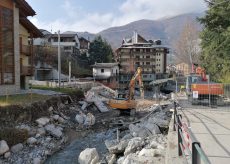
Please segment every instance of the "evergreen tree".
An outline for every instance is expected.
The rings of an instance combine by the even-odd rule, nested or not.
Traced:
[[[102,39],[102,37],[101,36],[97,36],[91,43],[90,45],[89,52],[90,56],[89,57],[90,64],[94,64],[96,62],[101,63],[112,62],[113,52],[112,48],[111,47],[107,41]]]
[[[201,34],[201,38],[202,40],[201,44],[202,50],[201,59],[203,66],[206,70],[211,76],[212,80],[226,82],[230,82],[230,0],[211,0],[207,1],[209,9],[206,12],[205,16],[199,20],[203,26],[203,30]]]

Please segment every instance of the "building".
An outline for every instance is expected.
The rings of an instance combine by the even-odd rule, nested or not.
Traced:
[[[90,41],[84,38],[85,37],[81,37],[79,38],[80,46],[80,53],[82,54],[86,54],[87,57],[89,57],[88,50],[89,52]]]
[[[176,65],[176,69],[179,75],[181,75],[185,76],[190,74],[189,64],[183,62],[181,63],[180,63]]]
[[[93,76],[95,80],[100,82],[112,88],[116,88],[119,82],[119,78],[118,80],[119,74],[119,68],[118,63],[94,63],[96,64],[92,65],[93,71]]]
[[[80,43],[78,37],[79,36],[75,33],[70,33],[72,34],[68,33],[69,34],[62,33],[64,34],[60,34],[60,46],[63,50],[65,54],[73,55],[77,55],[80,54]],[[57,47],[58,45],[58,34],[52,34],[45,37],[48,37],[48,43],[52,46],[53,46]]]
[[[120,83],[123,84],[127,84],[130,80],[137,67],[139,66],[142,68],[143,72],[143,81],[145,85],[154,80],[164,78],[164,76],[166,72],[166,68],[167,54],[169,53],[169,49],[166,46],[162,45],[160,40],[153,41],[151,40],[148,41],[140,35],[135,32],[132,38],[128,39],[123,39],[123,41],[121,47],[116,50],[116,57],[121,66],[120,73]]]
[[[17,93],[22,89],[28,89],[28,81],[32,78],[33,74],[33,38],[42,37],[42,33],[26,18],[29,16],[34,16],[36,13],[28,3],[24,0],[0,0],[0,21],[1,19],[0,26],[0,95],[7,94]]]

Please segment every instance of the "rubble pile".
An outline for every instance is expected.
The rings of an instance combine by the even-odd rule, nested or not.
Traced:
[[[129,123],[128,126],[128,130],[123,130],[125,131],[120,130],[119,138],[110,140],[105,140],[105,145],[108,151],[106,158],[101,157],[101,163],[106,163],[131,164],[129,163],[136,164],[145,164],[160,163],[158,164],[164,163],[164,159],[167,140],[166,131],[167,127],[168,128],[171,117],[171,113],[168,108],[163,109],[159,106],[154,105],[150,107],[142,110],[152,111],[148,117],[145,117],[139,121],[135,121],[134,123]],[[122,126],[127,126],[127,125],[124,121]],[[78,162],[84,164],[84,161],[80,160]],[[79,158],[80,159],[80,155]]]

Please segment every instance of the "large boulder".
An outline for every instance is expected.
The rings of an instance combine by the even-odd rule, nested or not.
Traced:
[[[86,149],[80,153],[78,160],[79,164],[95,164],[99,162],[99,156],[97,152],[96,148],[88,148]]]
[[[55,127],[53,124],[50,124],[45,126],[45,130],[51,135],[54,137],[59,138],[61,138],[63,134],[61,130],[60,129]]]
[[[16,153],[22,150],[23,148],[23,144],[19,143],[20,144],[17,144],[11,147],[11,152]]]
[[[145,143],[142,138],[138,137],[131,139],[128,144],[128,145],[125,150],[124,155],[126,156],[131,153],[135,153],[137,151],[142,149],[142,146],[146,145],[145,144]]]
[[[154,124],[148,122],[142,126],[144,127],[150,131],[152,135],[159,134],[161,134],[161,131],[160,131],[158,126],[155,124]]]
[[[107,148],[111,154],[117,154],[122,153],[124,152],[126,147],[128,146],[128,142],[130,141],[126,140],[122,140],[119,142],[116,140],[107,140],[106,139],[105,144]]]
[[[37,118],[36,122],[38,125],[43,126],[44,126],[50,122],[50,119],[45,117],[43,117],[38,119]]]
[[[165,114],[164,113],[160,113],[155,117],[153,117],[149,118],[148,122],[152,124],[155,124],[161,128],[168,128],[170,120],[170,119],[165,118]]]
[[[9,146],[8,146],[6,141],[5,140],[1,140],[0,143],[0,155],[2,155],[8,151],[9,151]]]

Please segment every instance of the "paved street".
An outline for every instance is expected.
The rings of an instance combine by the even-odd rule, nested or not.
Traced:
[[[198,141],[200,142],[203,149],[206,154],[211,162],[211,163],[218,164],[229,164],[230,162],[230,106],[228,111],[227,108],[222,108],[208,109],[200,108],[199,110],[199,106],[194,106],[192,110],[192,108],[185,108],[183,111],[183,120],[187,122],[195,136]]]

